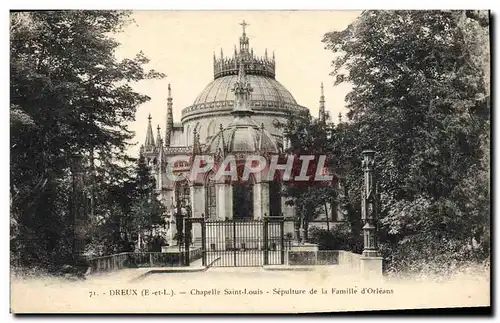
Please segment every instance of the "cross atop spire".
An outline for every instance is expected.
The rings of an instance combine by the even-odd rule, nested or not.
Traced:
[[[243,22],[239,24],[242,26],[243,31],[243,35],[245,35],[245,27],[249,25],[249,24],[244,21],[246,20],[243,20]]]
[[[246,23],[244,19],[242,23],[239,24],[242,26],[243,30],[242,36],[240,38],[240,55],[245,55],[245,56],[249,55],[249,40],[247,36],[246,35],[246,29],[245,29],[249,24]]]

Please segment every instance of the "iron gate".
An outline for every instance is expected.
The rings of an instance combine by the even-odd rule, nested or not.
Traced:
[[[190,222],[201,224],[201,234],[202,264],[217,267],[250,267],[268,265],[284,264],[285,258],[284,227],[284,217],[267,217],[262,220],[242,220],[238,219],[226,220],[215,220],[193,219]],[[185,250],[189,250],[190,239],[186,240]]]

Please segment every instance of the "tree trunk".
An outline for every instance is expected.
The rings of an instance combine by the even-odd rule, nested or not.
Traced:
[[[327,231],[330,231],[329,218],[327,206],[327,203],[324,203],[324,205],[326,217]]]

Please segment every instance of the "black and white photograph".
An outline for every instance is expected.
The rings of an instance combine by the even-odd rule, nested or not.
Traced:
[[[193,314],[212,313],[336,313],[467,308],[478,313],[491,313],[491,87],[491,11],[483,10],[74,10],[13,10],[9,12],[10,95],[9,186],[10,218],[10,312],[14,314],[64,313]]]

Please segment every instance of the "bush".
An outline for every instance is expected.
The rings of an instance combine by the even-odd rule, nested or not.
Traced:
[[[359,253],[362,251],[362,242],[361,237],[354,237],[347,226],[340,225],[335,227],[329,231],[324,229],[315,228],[311,228],[309,234],[309,241],[318,245],[319,250],[344,250]]]

